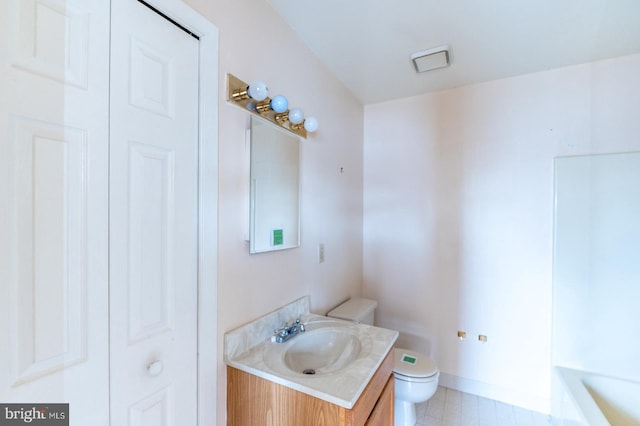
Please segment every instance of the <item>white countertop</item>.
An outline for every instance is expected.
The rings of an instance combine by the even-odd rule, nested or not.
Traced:
[[[272,368],[273,362],[264,362],[267,358],[287,345],[293,344],[299,336],[295,336],[285,343],[272,342],[270,336],[253,345],[244,344],[251,338],[245,333],[256,330],[255,324],[250,324],[228,333],[225,337],[225,356],[227,365],[304,393],[349,409],[353,408],[358,399],[394,344],[398,336],[397,331],[362,324],[358,324],[313,314],[307,313],[299,316],[308,331],[336,323],[341,323],[357,333],[361,343],[361,349],[359,355],[345,367],[336,372],[322,375],[307,375],[293,371],[285,372]]]

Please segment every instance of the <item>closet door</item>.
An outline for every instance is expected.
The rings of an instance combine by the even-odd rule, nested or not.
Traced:
[[[198,139],[199,43],[196,38],[136,0],[112,0],[110,195],[110,280],[111,420],[113,425],[197,425],[198,202]]]
[[[108,425],[108,261],[108,119],[109,3],[103,0],[1,0],[0,5],[0,371],[0,403],[70,403],[71,425]]]

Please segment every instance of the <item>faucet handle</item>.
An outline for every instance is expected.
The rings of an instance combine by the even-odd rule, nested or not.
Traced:
[[[301,332],[305,332],[306,331],[304,323],[301,322],[301,318],[299,317],[298,317],[295,322],[294,326]]]

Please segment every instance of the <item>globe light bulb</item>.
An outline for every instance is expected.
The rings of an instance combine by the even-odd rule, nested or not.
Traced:
[[[307,132],[315,132],[318,128],[318,120],[314,117],[309,117],[304,120],[304,127]]]
[[[302,111],[298,108],[294,108],[289,111],[288,118],[291,124],[298,124],[302,123],[304,119],[304,115]]]
[[[257,101],[261,101],[267,98],[268,94],[268,88],[265,82],[259,81],[253,81],[249,86],[247,92],[249,96],[253,99]]]
[[[287,98],[281,95],[277,95],[275,96],[274,96],[270,103],[270,105],[271,109],[277,113],[282,113],[286,111],[288,107],[288,103]]]

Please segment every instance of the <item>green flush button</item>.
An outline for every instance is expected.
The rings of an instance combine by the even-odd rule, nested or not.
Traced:
[[[272,232],[272,241],[273,241],[272,245],[274,246],[283,245],[283,230],[281,229],[274,229]]]
[[[403,362],[415,365],[417,361],[417,359],[416,358],[406,354],[404,354],[402,358],[402,360]]]

